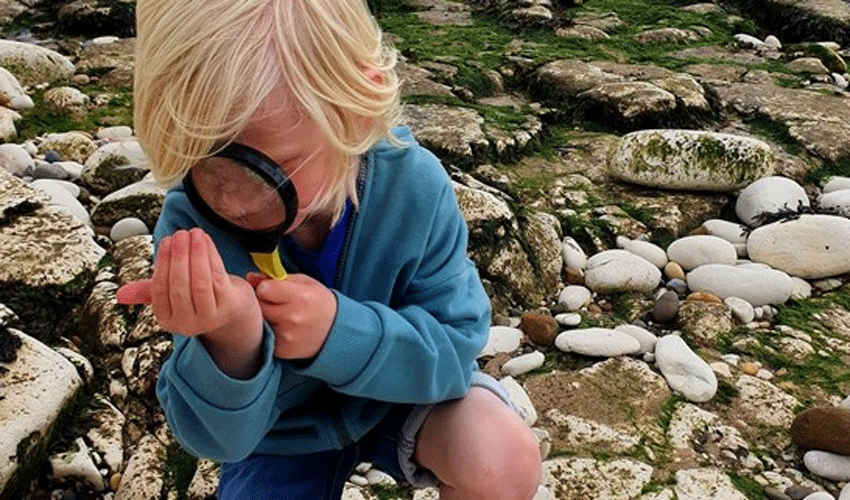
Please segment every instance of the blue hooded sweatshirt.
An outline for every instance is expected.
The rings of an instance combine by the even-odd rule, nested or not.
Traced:
[[[428,404],[461,397],[468,391],[476,357],[487,340],[491,308],[475,267],[467,255],[467,228],[459,210],[452,185],[438,158],[415,142],[408,128],[399,126],[393,133],[408,147],[397,147],[384,140],[366,153],[358,182],[359,207],[351,213],[332,288],[339,307],[327,340],[318,355],[305,366],[273,357],[273,332],[265,323],[262,367],[251,380],[235,380],[219,370],[198,338],[174,335],[174,350],[161,369],[156,391],[173,434],[188,452],[220,462],[237,462],[253,454],[295,455],[340,448],[361,438],[386,415],[394,403]],[[212,237],[229,273],[240,277],[257,270],[245,248],[231,236],[213,226],[194,209],[180,186],[169,191],[153,236],[156,242],[180,229],[200,227]],[[288,269],[297,271],[281,246],[282,257]]]

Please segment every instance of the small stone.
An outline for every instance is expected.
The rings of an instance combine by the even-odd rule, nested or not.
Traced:
[[[682,280],[677,278],[673,278],[667,282],[666,287],[671,290],[676,292],[678,295],[682,296],[687,293],[688,289],[687,283]]]
[[[533,352],[519,356],[508,361],[502,365],[501,372],[506,375],[517,376],[524,374],[541,367],[545,361],[545,355],[539,351],[533,351]]]
[[[815,492],[811,494],[806,496],[803,500],[835,500],[835,497],[827,492],[822,491],[818,492]]]
[[[825,406],[807,409],[795,417],[790,429],[790,436],[793,442],[802,450],[820,450],[846,456],[850,456],[850,409],[840,406]]]
[[[149,229],[143,221],[134,217],[127,217],[116,222],[110,230],[110,238],[113,242],[117,242],[129,237],[150,234]]]
[[[580,324],[582,320],[582,316],[578,313],[562,313],[555,316],[556,321],[561,325],[569,327],[576,326]]]
[[[564,272],[565,277],[564,278],[567,283],[573,285],[580,285],[584,283],[584,274],[583,270],[577,269],[567,268]]]
[[[555,340],[555,347],[564,352],[573,352],[588,356],[612,357],[639,353],[641,346],[637,339],[626,333],[611,329],[594,327],[590,328],[567,331],[558,335]]]
[[[764,494],[771,500],[791,500],[791,498],[783,492],[776,488],[772,487],[764,487]]]
[[[117,491],[121,483],[122,478],[122,474],[120,472],[116,472],[111,475],[109,479],[109,488],[113,491]]]
[[[641,347],[639,353],[649,353],[653,352],[657,341],[657,336],[640,326],[634,325],[620,325],[614,328],[615,330],[627,333],[638,341]]]
[[[672,242],[667,249],[667,254],[670,260],[676,262],[685,270],[689,271],[706,264],[719,264],[734,265],[738,259],[737,251],[733,244],[720,237],[709,235],[693,235],[680,238]]]
[[[49,162],[50,163],[58,162],[63,160],[62,156],[57,152],[54,150],[50,150],[45,153],[44,157],[45,161]]]
[[[587,259],[585,252],[574,238],[570,237],[566,237],[562,243],[562,255],[564,260],[564,264],[567,269],[580,270],[586,269]]]
[[[559,293],[558,303],[564,306],[569,311],[577,311],[586,305],[589,304],[592,298],[592,294],[590,290],[583,286],[573,285],[568,285]]]
[[[670,261],[664,267],[664,275],[669,279],[678,279],[684,281],[686,276],[684,271],[678,263]]]
[[[686,300],[691,301],[713,303],[722,304],[723,302],[721,298],[711,293],[705,292],[696,292],[689,294]]]
[[[807,469],[814,474],[821,477],[835,481],[846,481],[850,480],[850,456],[841,455],[819,450],[812,450],[805,453],[803,457],[803,461]]]
[[[749,302],[737,297],[731,296],[724,299],[723,301],[731,310],[733,314],[741,323],[745,324],[751,322],[755,317],[754,307]]]
[[[838,500],[850,500],[850,483],[847,483],[841,490],[839,495]]]
[[[692,402],[706,402],[713,398],[717,390],[717,381],[716,376],[709,365],[694,352],[690,348],[681,337],[670,334],[659,339],[655,347],[656,362],[665,379],[672,389],[679,392]]]
[[[756,375],[761,367],[760,363],[752,362],[742,362],[738,368],[744,373],[752,376]]]
[[[652,316],[654,320],[660,323],[667,323],[676,317],[679,309],[679,301],[678,294],[674,291],[665,291],[656,301],[652,310]]]
[[[544,314],[529,312],[522,315],[520,321],[520,330],[533,342],[538,345],[547,346],[551,346],[559,332],[559,326],[557,321],[551,316]]]
[[[787,495],[793,500],[803,500],[807,496],[815,492],[816,491],[812,489],[801,485],[794,485],[786,488],[785,493]]]
[[[521,329],[502,326],[491,326],[487,343],[482,350],[479,356],[491,356],[501,352],[511,352],[515,350],[519,347],[523,333]]]

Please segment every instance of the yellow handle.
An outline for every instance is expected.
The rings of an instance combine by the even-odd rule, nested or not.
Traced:
[[[266,275],[271,278],[278,280],[284,280],[288,276],[282,264],[277,248],[271,253],[252,253],[250,254],[256,266]]]

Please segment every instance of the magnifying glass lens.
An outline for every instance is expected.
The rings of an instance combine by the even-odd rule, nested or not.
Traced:
[[[225,220],[242,229],[249,231],[267,231],[280,227],[287,219],[286,206],[277,188],[272,182],[253,171],[245,163],[226,157],[211,156],[198,163],[190,170],[191,180],[198,194],[209,208]]]

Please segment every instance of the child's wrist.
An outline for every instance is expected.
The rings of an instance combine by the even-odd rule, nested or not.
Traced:
[[[226,374],[234,378],[245,379],[253,377],[258,372],[262,362],[262,345],[263,331],[262,314],[258,304],[254,303],[247,313],[238,315],[226,324],[215,330],[201,335],[200,339],[217,366]]]

